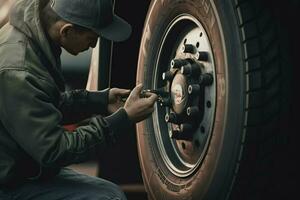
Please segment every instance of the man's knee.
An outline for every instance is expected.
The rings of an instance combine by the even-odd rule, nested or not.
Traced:
[[[60,174],[58,179],[56,181],[59,185],[64,187],[60,187],[60,189],[65,188],[65,189],[64,192],[69,193],[65,190],[70,190],[72,194],[76,195],[77,199],[103,200],[125,200],[127,199],[125,195],[119,186],[111,182],[101,178],[90,176],[84,174],[78,173],[72,170],[68,169],[64,169]]]
[[[108,190],[105,190],[107,194],[110,198],[112,200],[127,200],[127,199],[124,193],[121,188],[117,185],[111,182],[108,182],[107,189]]]
[[[91,197],[94,197],[91,199],[100,200],[127,200],[127,199],[124,193],[119,186],[113,183],[106,180],[100,179],[98,180],[100,181],[95,181],[91,187],[88,195]]]

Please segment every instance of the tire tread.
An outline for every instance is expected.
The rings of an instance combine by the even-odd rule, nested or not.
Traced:
[[[244,129],[245,137],[241,143],[241,147],[243,150],[243,158],[237,161],[240,167],[236,178],[234,186],[243,187],[247,193],[242,192],[233,188],[231,196],[234,199],[260,199],[255,194],[261,188],[270,188],[271,173],[266,173],[274,166],[274,162],[276,158],[276,147],[280,143],[279,124],[281,110],[282,108],[284,83],[282,79],[282,52],[281,52],[277,26],[270,13],[259,0],[235,0],[236,15],[238,20],[244,52],[245,75],[247,82],[245,85],[246,102],[244,111],[245,115]],[[262,191],[265,194],[272,190],[266,189]],[[257,163],[253,166],[247,165],[247,163]]]

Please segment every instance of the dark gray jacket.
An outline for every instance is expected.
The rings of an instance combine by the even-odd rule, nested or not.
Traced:
[[[111,116],[103,117],[94,114],[105,115],[107,111],[108,89],[101,92],[88,92],[84,90],[65,92],[63,79],[60,69],[60,48],[56,47],[49,42],[42,27],[39,15],[42,8],[49,0],[18,0],[11,13],[10,23],[0,29],[0,185],[13,185],[29,179],[53,176],[57,173],[61,167],[87,160],[93,154],[95,150],[113,143],[119,133],[129,128],[131,124],[124,109],[120,110]],[[89,125],[79,127],[72,132],[66,131],[63,127],[64,122],[74,122],[91,116]]]

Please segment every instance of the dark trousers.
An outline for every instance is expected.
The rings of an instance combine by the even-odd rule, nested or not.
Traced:
[[[118,186],[108,181],[103,179],[82,174],[76,172],[70,169],[65,168],[54,178],[50,180],[46,181],[32,181],[13,189],[0,189],[0,200],[127,200],[124,194]]]

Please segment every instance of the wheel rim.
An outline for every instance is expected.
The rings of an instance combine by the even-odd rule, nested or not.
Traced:
[[[216,99],[215,64],[210,42],[207,34],[201,23],[191,15],[184,14],[176,17],[168,26],[161,42],[155,67],[154,76],[152,80],[152,87],[157,89],[159,88],[165,92],[162,103],[156,106],[153,115],[153,119],[155,137],[160,155],[167,168],[175,175],[179,177],[186,177],[194,173],[203,160],[210,140],[213,126],[216,103]]]

